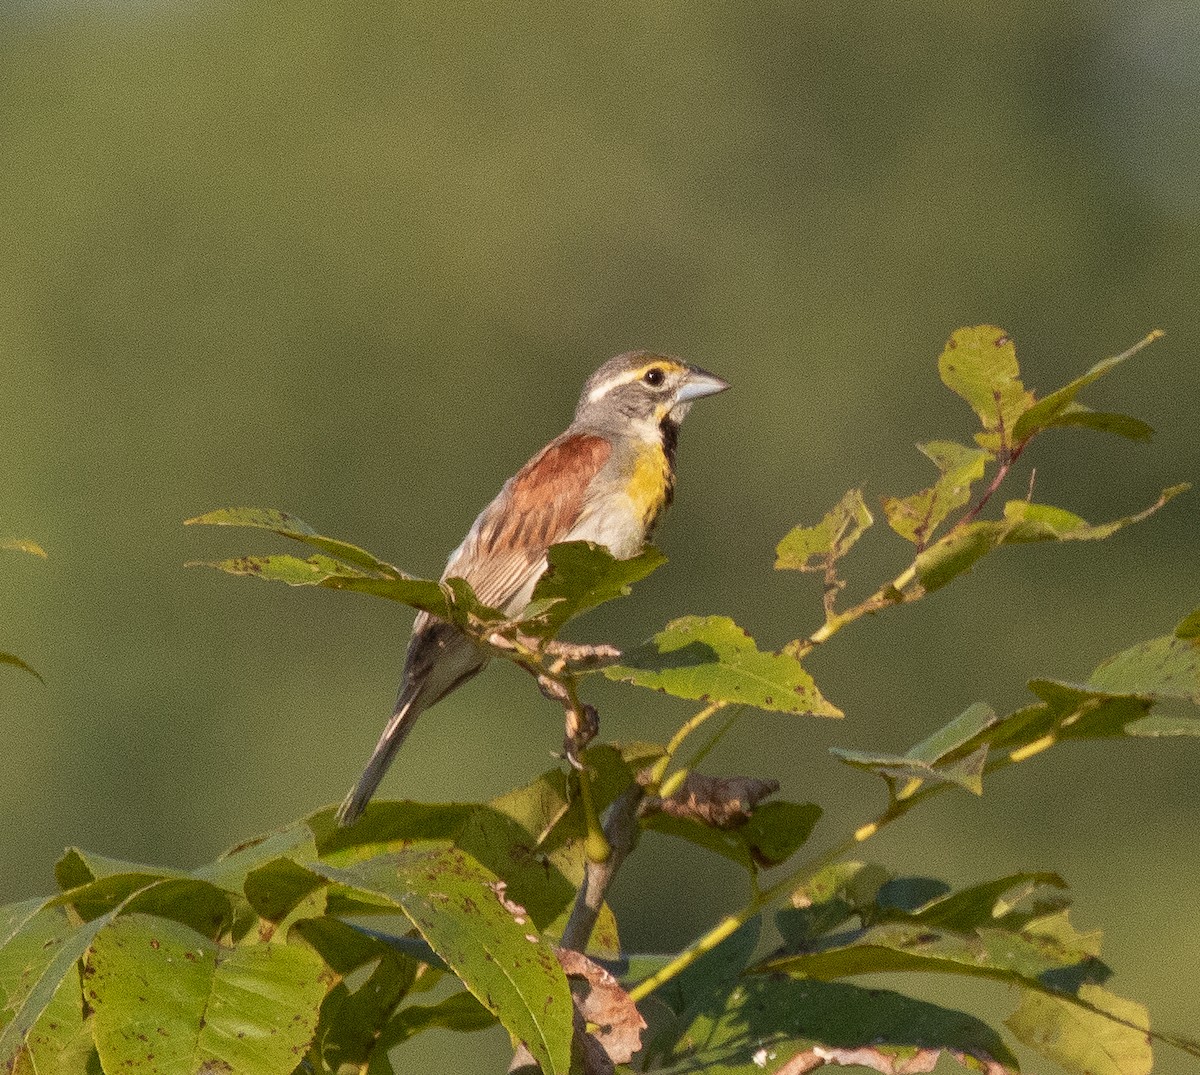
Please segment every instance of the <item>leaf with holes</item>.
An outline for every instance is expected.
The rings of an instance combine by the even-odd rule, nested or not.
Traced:
[[[941,476],[933,486],[904,498],[883,497],[882,502],[889,525],[899,535],[923,548],[949,514],[969,502],[972,483],[983,477],[988,455],[984,450],[971,448],[949,441],[937,441],[917,446],[939,469]]]
[[[691,617],[674,620],[649,642],[623,654],[620,663],[603,668],[604,676],[683,698],[707,702],[744,703],[763,709],[827,717],[840,717],[844,714],[821,695],[811,677],[794,657],[786,654],[759,651],[752,638],[729,617]]]
[[[848,552],[874,520],[864,500],[861,490],[853,489],[845,494],[840,502],[826,514],[820,523],[810,527],[797,526],[778,543],[775,566],[777,570],[823,571]]]

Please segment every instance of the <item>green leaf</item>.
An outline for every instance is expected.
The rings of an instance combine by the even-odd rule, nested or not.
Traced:
[[[310,945],[335,972],[343,977],[368,964],[374,963],[385,957],[395,956],[398,962],[406,965],[405,973],[410,981],[415,975],[417,961],[411,960],[397,952],[393,936],[345,922],[340,919],[327,915],[316,918],[304,919],[296,923],[288,937],[289,943],[298,940]],[[437,958],[423,941],[419,942],[432,959]]]
[[[946,585],[955,578],[971,569],[978,560],[1002,544],[1007,527],[1003,522],[974,521],[953,529],[933,544],[919,553],[914,563],[916,577],[926,592],[932,592]]]
[[[976,738],[980,733],[996,724],[998,719],[994,711],[987,704],[979,702],[972,705],[957,717],[906,752],[906,756],[933,765],[971,753],[976,747]]]
[[[705,823],[695,818],[676,816],[662,812],[651,813],[643,821],[644,828],[682,839],[727,858],[754,874],[761,868],[768,868],[780,864],[793,854],[806,842],[821,815],[821,809],[813,804],[777,800],[756,806],[750,818],[739,827],[725,828]]]
[[[1005,717],[983,736],[993,747],[1009,749],[1013,761],[1020,761],[1061,741],[1076,739],[1121,737],[1126,734],[1126,727],[1145,716],[1153,704],[1151,700],[1134,696],[1113,695],[1072,684],[1049,680],[1034,680],[1029,683],[1030,689],[1042,699],[1042,703],[1019,710]]]
[[[1140,720],[1133,721],[1125,726],[1125,732],[1131,736],[1144,737],[1168,737],[1185,736],[1200,737],[1200,720],[1181,716],[1161,714],[1153,714]]]
[[[606,547],[588,541],[571,541],[552,546],[547,554],[548,566],[535,587],[530,606],[521,617],[534,633],[553,635],[569,620],[594,607],[629,593],[631,585],[666,563],[666,558],[654,546],[648,546],[631,559],[616,559]]]
[[[912,914],[912,919],[934,927],[962,932],[993,924],[1011,912],[1014,907],[1040,888],[1047,886],[1057,889],[1066,889],[1066,882],[1056,874],[1048,872],[1020,872],[946,894],[927,903]]]
[[[1144,424],[1122,415],[1097,415],[1075,403],[1075,398],[1082,389],[1106,374],[1149,344],[1162,336],[1161,331],[1155,330],[1122,354],[1108,358],[1094,365],[1088,372],[1040,400],[1021,415],[1013,429],[1013,442],[1022,444],[1041,430],[1055,426],[1068,425],[1086,425],[1142,440],[1151,432]],[[1110,425],[1094,419],[1113,420]],[[1092,422],[1086,419],[1092,415]]]
[[[821,807],[811,803],[801,803],[784,800],[773,800],[757,806],[748,821],[737,830],[745,842],[750,853],[758,864],[769,867],[783,863],[805,844],[822,815]]]
[[[108,921],[107,916],[81,926],[75,926],[61,908],[49,906],[38,899],[5,908],[0,925],[0,1071],[14,1061],[24,1048],[32,1031],[56,996],[63,981],[75,973],[75,966],[95,935]]]
[[[256,913],[275,928],[284,930],[299,918],[319,917],[325,910],[325,880],[290,857],[280,857],[256,868],[247,875],[244,886],[246,898]]]
[[[657,1071],[671,1060],[686,1054],[691,1028],[706,1015],[727,1009],[732,994],[740,987],[742,972],[748,964],[760,938],[762,923],[761,916],[755,916],[673,978],[658,988],[639,1006],[649,1025],[643,1036],[644,1067],[650,1071]],[[634,957],[630,962],[630,972],[623,985],[655,972],[670,957]],[[686,1067],[681,1070],[706,1070]]]
[[[189,520],[186,524],[229,525],[265,529],[322,550],[306,558],[285,554],[236,557],[216,562],[193,561],[185,566],[211,567],[235,575],[258,578],[298,586],[313,586],[355,592],[392,600],[464,626],[476,621],[487,623],[504,621],[504,615],[479,603],[465,580],[453,579],[442,582],[412,577],[357,546],[320,535],[300,519],[273,509],[233,508],[217,510]]]
[[[1154,434],[1153,428],[1143,421],[1121,413],[1099,412],[1078,404],[1071,404],[1052,420],[1047,427],[1075,427],[1091,429],[1119,436],[1136,441],[1150,441]],[[1022,427],[1019,421],[1018,428]]]
[[[487,1029],[496,1023],[496,1016],[489,1011],[469,991],[461,991],[453,994],[438,1003],[430,1005],[408,1004],[398,1012],[384,1030],[380,1044],[380,1048],[390,1048],[407,1040],[423,1030],[435,1028],[463,1032],[471,1032]]]
[[[309,1055],[319,1058],[321,1066],[316,1070],[334,1072],[359,1071],[378,1054],[386,1054],[392,1043],[381,1038],[396,1006],[409,991],[415,980],[416,961],[395,952],[387,951],[377,957],[368,977],[352,990],[344,981],[335,986],[323,1002],[316,1036]],[[309,919],[306,924],[336,922],[328,919]]]
[[[1183,483],[1164,489],[1158,500],[1142,511],[1107,523],[1092,525],[1073,513],[1060,508],[1021,501],[1010,501],[1005,506],[1005,522],[1009,527],[1002,541],[1007,544],[1051,540],[1096,540],[1106,538],[1120,529],[1148,518],[1176,496],[1188,490],[1190,485]]]
[[[1019,1065],[999,1035],[976,1017],[881,989],[868,989],[848,984],[788,979],[748,978],[735,987],[727,1003],[698,1011],[659,1070],[677,1075],[702,1072],[706,1075],[752,1075],[807,1072],[826,1065],[864,1067],[890,1075],[932,1070],[943,1053],[971,1071],[985,1070],[991,1075],[1016,1075]]]
[[[119,910],[123,913],[135,910],[179,921],[210,937],[216,937],[227,928],[233,915],[229,895],[208,882],[192,878],[138,873],[110,874],[63,893],[49,901],[54,906],[69,906],[83,921],[89,921]]]
[[[882,777],[889,785],[894,797],[908,797],[901,791],[908,782],[953,783],[977,795],[982,795],[982,774],[986,757],[986,749],[982,750],[962,761],[943,767],[936,767],[926,762],[909,757],[833,748],[829,748],[831,753],[850,766]],[[901,790],[896,789],[896,783],[901,783]]]
[[[44,684],[45,680],[35,669],[22,659],[10,653],[4,652],[0,652],[0,664],[5,664],[16,667],[32,675]]]
[[[799,908],[777,914],[777,925],[788,946],[784,952],[751,968],[752,973],[781,973],[827,980],[862,974],[913,971],[949,973],[993,979],[1058,995],[1073,995],[1083,983],[1101,983],[1110,973],[1098,958],[1099,934],[1079,934],[1068,921],[1062,880],[1054,874],[1011,874],[951,893],[941,883],[919,878],[894,878],[880,885],[861,865],[853,875],[833,875],[820,891],[800,893]],[[872,882],[852,897],[849,889],[862,875]],[[863,923],[860,929],[849,926],[852,915]]]
[[[185,525],[235,526],[267,530],[310,546],[373,573],[396,579],[404,579],[409,577],[393,565],[354,545],[321,535],[305,522],[293,515],[273,509],[247,508],[225,508],[214,510],[185,521]]]
[[[950,441],[936,441],[917,446],[941,471],[940,479],[931,487],[904,498],[883,497],[883,508],[889,524],[896,533],[923,548],[948,515],[969,501],[972,483],[983,477],[988,455],[984,450],[970,448]]]
[[[287,554],[261,556],[243,556],[216,562],[190,562],[187,566],[211,567],[230,574],[279,582],[294,586],[311,586],[362,593],[395,601],[446,618],[450,617],[451,596],[439,583],[429,580],[410,578],[381,578],[364,574],[356,569],[330,557],[318,554],[304,559]]]
[[[84,1005],[80,977],[76,968],[72,967],[59,984],[52,998],[26,1036],[25,1042],[12,1061],[12,1067],[4,1069],[13,1075],[86,1075],[100,1070],[93,1039],[91,1017],[84,1017]]]
[[[1175,634],[1148,640],[1119,653],[1101,663],[1088,678],[1088,686],[1107,693],[1143,695],[1152,698],[1178,698],[1200,705],[1200,646],[1194,638],[1178,636],[1178,628]],[[1190,616],[1181,626],[1187,635],[1191,633]]]
[[[861,490],[853,489],[846,493],[838,504],[826,514],[820,523],[811,527],[797,526],[778,543],[775,566],[776,570],[824,571],[848,552],[874,520],[864,500]]]
[[[96,935],[87,962],[89,1000],[95,1010],[95,1040],[105,1071],[139,1070],[152,1054],[155,1073],[189,1075],[202,1070],[237,1072],[241,1075],[288,1075],[314,1036],[321,1001],[334,979],[316,953],[305,947],[271,943],[226,949],[181,924],[147,915],[123,914]]]
[[[68,847],[55,865],[55,880],[63,891],[81,887],[94,881],[120,874],[139,874],[150,878],[187,877],[187,872],[170,868],[151,866],[112,858],[74,847]]]
[[[1096,540],[1105,538],[1126,526],[1144,520],[1190,486],[1183,484],[1165,489],[1156,502],[1141,512],[1103,524],[1091,525],[1077,515],[1061,508],[1022,501],[1009,501],[1005,507],[1005,518],[1000,521],[976,521],[953,529],[917,556],[914,566],[918,580],[927,593],[940,588],[971,568],[983,556],[1002,545],[1052,540]]]
[[[984,430],[975,437],[980,446],[993,454],[1008,450],[1013,444],[1013,430],[1021,416],[1034,404],[1034,396],[1021,383],[1014,344],[1003,330],[994,326],[984,325],[959,329],[951,335],[939,360],[939,372],[944,384],[968,403],[979,417]]]
[[[314,869],[336,883],[399,908],[472,993],[488,1008],[517,1040],[524,1041],[547,1075],[569,1071],[573,1030],[572,1003],[566,978],[551,948],[538,937],[535,925],[505,901],[504,890],[495,876],[458,849],[425,852],[409,851],[378,857],[341,870],[318,863]]]
[[[858,975],[891,972],[942,972],[985,978],[1059,993],[1058,983],[1105,980],[1110,973],[1084,942],[1065,947],[1058,938],[1043,937],[1028,929],[1018,932],[1009,929],[981,927],[970,931],[939,930],[915,920],[885,921],[845,936],[831,936],[816,950],[767,959],[752,970],[763,973],[783,973],[826,980]]]
[[[555,769],[486,805],[474,803],[426,804],[378,801],[371,803],[358,823],[349,829],[336,826],[331,808],[319,811],[307,819],[325,862],[338,867],[423,844],[427,847],[456,845],[508,882],[510,897],[525,906],[537,928],[555,937],[560,933],[584,875],[586,827],[577,774]],[[661,754],[662,747],[636,744],[622,749],[598,743],[583,754],[597,808],[601,810],[634,781],[637,770]],[[611,912],[605,907],[597,927],[595,943],[606,950],[616,947],[617,935]]]
[[[38,557],[44,559],[48,558],[46,551],[37,543],[27,539],[13,539],[0,543],[0,549],[24,552]]]
[[[247,877],[251,872],[276,859],[285,856],[301,863],[313,861],[317,856],[316,844],[312,832],[306,823],[301,822],[263,836],[252,838],[223,853],[217,860],[194,871],[190,876],[207,881],[231,893],[242,893]]]
[[[671,622],[649,642],[624,654],[620,663],[603,668],[605,676],[679,697],[707,702],[742,703],[764,709],[827,717],[842,717],[842,712],[828,702],[820,693],[811,677],[792,655],[759,651],[752,638],[729,618],[717,616],[701,617],[689,616]]]
[[[998,723],[997,715],[984,703],[976,703],[948,724],[902,755],[895,755],[830,748],[833,754],[848,765],[881,776],[888,784],[893,795],[897,795],[896,782],[913,782],[954,783],[977,795],[982,794],[982,775],[987,756],[987,744],[979,742],[981,733]],[[915,791],[916,785],[901,791],[901,798]]]
[[[1080,999],[1096,1010],[1090,1010],[1074,1002],[1028,990],[1023,992],[1019,1009],[1004,1022],[1018,1039],[1070,1071],[1082,1075],[1148,1075],[1152,1068],[1152,1053],[1148,1035],[1149,1015],[1144,1005],[1118,997],[1095,985],[1085,985],[1080,990]],[[1106,1016],[1115,1016],[1120,1022]]]
[[[336,824],[334,807],[325,807],[306,818],[305,822],[313,837],[321,859],[333,865],[342,866],[421,843],[447,845],[455,840],[472,813],[481,807],[474,803],[419,803],[408,801],[373,800],[353,827],[343,827]]]
[[[1173,632],[1176,638],[1188,640],[1200,640],[1200,607],[1186,617],[1178,624]]]

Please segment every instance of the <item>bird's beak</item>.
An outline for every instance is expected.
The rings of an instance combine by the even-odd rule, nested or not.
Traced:
[[[698,367],[689,367],[689,372],[677,392],[675,398],[676,404],[683,403],[689,403],[697,399],[716,394],[730,388],[730,384],[721,378]]]

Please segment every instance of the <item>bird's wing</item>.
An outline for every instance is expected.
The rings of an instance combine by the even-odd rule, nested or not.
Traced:
[[[582,515],[589,485],[610,457],[613,447],[607,439],[592,434],[568,433],[557,438],[524,466],[477,518],[463,544],[452,555],[442,578],[465,577],[482,603],[510,612],[520,611],[544,568],[546,551],[553,543],[563,540]]]

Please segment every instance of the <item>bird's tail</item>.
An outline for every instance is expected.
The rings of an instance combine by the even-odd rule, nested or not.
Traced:
[[[411,684],[402,694],[360,778],[337,810],[336,818],[339,825],[348,826],[357,820],[381,782],[395,754],[411,730],[421,712],[427,707],[422,700],[420,687]]]

